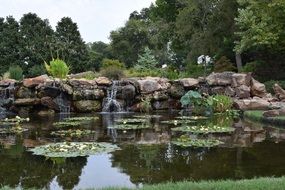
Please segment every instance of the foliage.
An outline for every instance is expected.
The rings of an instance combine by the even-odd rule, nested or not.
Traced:
[[[201,125],[197,126],[183,126],[170,129],[174,131],[184,132],[188,132],[196,134],[204,134],[221,133],[230,133],[234,131],[235,129],[229,126],[211,125]]]
[[[250,111],[245,111],[244,113],[244,117],[254,121],[266,123],[278,126],[281,126],[285,124],[285,116],[269,117],[264,117],[263,115],[263,111],[257,110],[252,110]]]
[[[233,64],[226,56],[222,56],[221,58],[214,63],[214,72],[218,72],[231,71],[236,71],[236,66],[235,68]]]
[[[186,135],[181,135],[180,137],[172,141],[172,143],[178,146],[185,147],[212,147],[217,146],[222,144],[224,143],[220,141],[215,139],[193,139]]]
[[[116,67],[122,69],[126,68],[125,67],[124,63],[123,63],[118,60],[110,59],[103,59],[102,62],[102,68],[104,69],[110,67]]]
[[[57,127],[55,128],[59,128],[74,127],[80,126],[85,122],[83,121],[59,121],[61,122],[57,122],[53,123],[53,126]]]
[[[176,119],[187,120],[203,120],[208,119],[208,117],[202,116],[180,116],[176,117]]]
[[[266,88],[267,92],[274,94],[274,92],[273,88],[274,84],[279,84],[284,90],[285,88],[285,81],[279,81],[272,80],[264,82],[264,84]]]
[[[62,79],[66,78],[69,72],[69,68],[66,63],[62,60],[58,59],[55,59],[49,62],[51,63],[47,64],[45,61],[45,67],[48,73],[53,76],[53,77]]]
[[[44,66],[45,65],[39,64],[41,65],[35,65],[30,68],[27,75],[30,77],[34,77],[39,76],[45,74],[46,74],[46,70]]]
[[[84,121],[88,121],[100,119],[97,117],[71,117],[69,118],[65,118],[64,121],[69,122],[74,122],[79,121],[77,122]]]
[[[131,118],[127,119],[119,119],[114,121],[118,123],[128,124],[143,123],[147,122],[147,119],[139,118],[135,119],[137,118]]]
[[[55,131],[51,132],[51,135],[56,136],[63,137],[80,138],[81,138],[88,135],[95,134],[95,132],[90,130],[82,130],[78,129],[74,130],[72,129],[68,129],[70,130],[65,130]]]
[[[203,98],[199,92],[190,90],[191,91],[188,91],[185,95],[181,97],[180,101],[183,107],[184,106],[189,106],[194,105],[192,106],[201,105],[202,103]]]
[[[64,142],[62,143],[54,143],[46,145],[40,146],[34,148],[29,150],[30,151],[34,153],[32,154],[39,155],[40,155],[48,157],[75,157],[91,155],[111,152],[116,150],[119,148],[115,145],[114,145],[107,143],[86,142]]]
[[[22,80],[23,78],[23,71],[21,67],[19,66],[11,66],[9,69],[9,78],[17,80]]]
[[[125,75],[124,70],[118,67],[114,66],[110,66],[106,68],[105,68],[100,71],[101,76],[107,77],[107,78],[115,80],[118,80],[124,77]]]
[[[233,101],[231,97],[224,95],[214,95],[216,96],[212,96],[208,98],[208,102],[211,102],[211,105],[214,112],[222,113],[227,111],[231,109],[233,105]]]
[[[148,124],[145,123],[141,124],[117,124],[113,126],[109,127],[112,128],[120,130],[129,130],[144,129],[150,128],[152,127]]]
[[[153,55],[151,50],[147,47],[144,50],[144,52],[141,56],[140,54],[137,63],[134,67],[135,70],[140,71],[147,71],[156,70],[158,65],[158,62],[156,60],[154,55]]]
[[[261,66],[260,62],[256,61],[252,61],[254,62],[250,62],[246,64],[243,68],[243,72],[255,72],[258,67]]]
[[[140,112],[149,113],[151,110],[152,112],[151,98],[149,97],[144,97],[146,98],[141,98],[141,102],[139,104]]]
[[[195,120],[188,120],[185,119],[181,120],[173,120],[165,121],[161,121],[162,124],[169,124],[174,125],[177,126],[175,125],[187,124],[191,124],[192,122],[192,124],[196,122]]]

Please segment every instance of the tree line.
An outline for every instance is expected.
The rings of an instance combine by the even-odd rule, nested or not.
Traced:
[[[43,20],[35,14],[29,13],[24,15],[18,23],[13,17],[0,18],[0,73],[5,72],[10,65],[20,65],[28,76],[42,71],[43,61],[58,56],[66,61],[71,67],[71,72],[78,72],[88,70],[100,70],[103,60],[109,59],[118,60],[128,68],[137,67],[141,56],[145,53],[146,48],[153,54],[159,66],[166,65],[174,70],[181,70],[188,71],[189,77],[201,72],[202,68],[197,65],[197,58],[201,55],[209,55],[215,62],[212,69],[216,71],[228,70],[253,72],[264,80],[273,78],[280,80],[285,78],[282,74],[285,70],[284,64],[285,58],[284,50],[285,32],[285,0],[279,0],[261,1],[254,0],[156,0],[156,2],[138,12],[132,12],[124,26],[110,33],[110,43],[96,42],[86,44],[81,37],[77,25],[68,17],[60,19],[54,32],[47,20]]]

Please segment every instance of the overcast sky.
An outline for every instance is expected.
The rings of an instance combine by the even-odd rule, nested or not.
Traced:
[[[128,18],[131,12],[147,7],[156,0],[0,0],[1,4],[0,9],[0,17],[4,17],[11,15],[18,20],[26,13],[31,12],[35,13],[43,19],[48,19],[53,28],[61,18],[66,16],[71,17],[73,21],[77,23],[81,34],[84,40],[87,42],[101,41],[108,42],[108,38],[110,31],[114,30],[124,25]]]

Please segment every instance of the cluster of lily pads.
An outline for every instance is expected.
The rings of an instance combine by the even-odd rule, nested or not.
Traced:
[[[204,120],[208,119],[208,117],[202,116],[180,116],[176,117],[176,119],[187,120]]]
[[[234,128],[230,127],[224,127],[217,125],[211,125],[209,126],[202,125],[198,126],[185,126],[173,128],[170,130],[182,132],[187,132],[200,134],[217,133],[230,133],[234,131]]]
[[[185,147],[204,147],[212,147],[217,146],[222,144],[224,143],[216,139],[193,139],[185,135],[183,135],[178,138],[172,141],[172,143],[178,146]]]
[[[87,135],[93,134],[96,132],[89,130],[73,129],[68,129],[70,130],[65,130],[55,131],[51,132],[51,135],[60,137],[64,137],[79,138],[83,137]]]
[[[114,151],[120,149],[115,145],[107,143],[86,142],[64,142],[62,143],[54,143],[36,147],[29,150],[30,151],[34,153],[32,154],[39,155],[40,155],[48,157],[72,157],[85,156],[103,153],[106,153]]]
[[[131,130],[142,129],[146,129],[151,127],[150,125],[146,124],[117,124],[109,128],[112,128],[120,130]]]
[[[19,124],[23,122],[28,122],[31,120],[28,118],[22,118],[18,116],[14,117],[16,118],[6,118],[2,120],[0,120],[0,126],[1,124],[0,133],[3,134],[17,134],[21,133],[25,131],[27,131],[28,130],[24,128]]]
[[[169,120],[167,121],[161,121],[162,124],[169,124],[173,125],[188,124],[194,123],[197,121],[193,120]]]
[[[30,120],[30,118],[22,118],[18,116],[14,117],[16,118],[7,118],[0,120],[0,124],[5,125],[13,125],[18,124],[24,122],[29,122]]]
[[[116,123],[129,124],[145,123],[147,122],[147,120],[142,118],[129,118],[127,119],[121,119],[115,120]]]
[[[66,118],[62,121],[53,123],[53,127],[54,126],[58,128],[75,127],[79,126],[85,123],[86,122],[98,119],[98,117],[72,117],[70,118]]]

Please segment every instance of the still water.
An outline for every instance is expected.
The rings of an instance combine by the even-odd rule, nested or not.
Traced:
[[[100,119],[89,123],[87,128],[96,132],[81,139],[59,138],[51,137],[50,132],[54,130],[52,123],[61,120],[63,116],[58,116],[46,118],[31,116],[31,122],[22,125],[29,130],[19,135],[1,134],[0,139],[1,146],[0,151],[0,185],[15,188],[58,189],[73,189],[98,188],[114,186],[123,187],[139,187],[145,184],[152,184],[170,181],[197,180],[233,179],[239,179],[266,176],[280,176],[285,175],[285,136],[285,130],[240,119],[235,120],[231,125],[236,128],[235,133],[216,136],[226,144],[213,148],[182,148],[171,144],[171,139],[180,135],[171,131],[172,125],[163,124],[159,122],[174,118],[176,113],[157,113],[161,116],[154,117],[151,121],[152,128],[135,130],[122,131],[108,128],[118,118],[132,118],[135,114],[96,114]],[[111,153],[75,158],[47,158],[43,156],[36,156],[27,150],[32,147],[43,144],[62,141],[87,141],[110,142],[118,145],[122,149]],[[222,122],[222,118],[217,118],[213,122]]]

